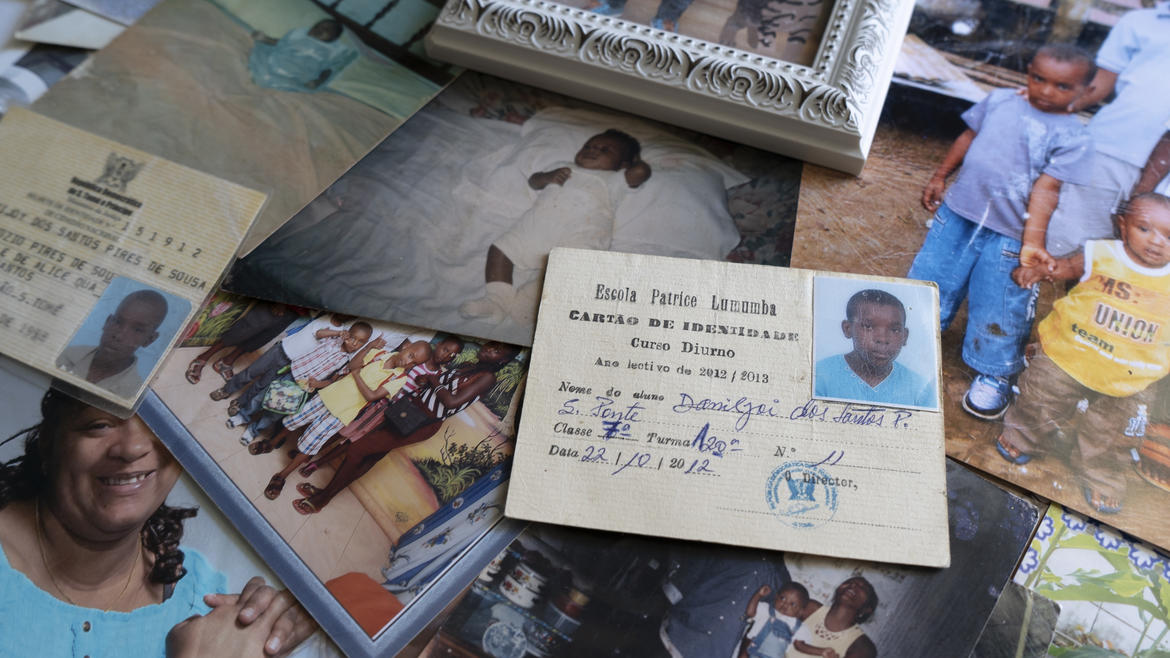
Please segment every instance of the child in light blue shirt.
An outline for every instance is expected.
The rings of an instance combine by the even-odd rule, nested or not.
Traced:
[[[898,298],[883,290],[869,289],[853,294],[846,306],[846,316],[841,325],[845,337],[853,341],[853,351],[819,360],[815,366],[814,396],[872,403],[931,408],[937,407],[936,385],[897,362],[897,358],[908,339],[905,308]]]

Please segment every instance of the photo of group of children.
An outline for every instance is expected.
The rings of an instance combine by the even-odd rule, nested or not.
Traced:
[[[804,656],[858,656],[969,655],[1040,516],[1035,506],[1000,489],[960,465],[948,463],[952,556],[950,569],[933,570],[594,532],[532,524],[480,573],[418,655],[521,656],[526,651],[539,656],[724,657],[797,658]]]
[[[201,309],[153,386],[160,399],[278,533],[373,637],[450,561],[501,517],[502,493],[513,444],[515,415],[528,355],[512,345],[476,342],[456,336],[245,299],[219,292]],[[355,596],[364,602],[350,609]]]
[[[269,200],[242,248],[246,252],[295,213],[454,78],[455,70],[422,55],[421,36],[439,10],[385,3],[371,9],[368,2],[315,2],[311,0],[178,0],[161,3],[87,63],[88,75],[65,78],[38,102],[39,113],[176,162],[269,194]],[[179,137],[199,134],[199,140]]]
[[[1170,539],[1159,512],[1167,502],[1166,442],[1159,427],[1170,420],[1161,390],[1170,362],[1164,331],[1170,299],[1170,187],[1170,91],[1162,81],[1170,56],[1170,13],[1164,3],[1153,8],[1121,9],[1103,25],[1089,20],[1075,33],[1058,17],[1049,21],[1024,56],[998,59],[999,86],[988,84],[990,63],[972,68],[969,82],[986,92],[972,107],[944,90],[894,84],[866,171],[855,181],[810,166],[803,176],[794,265],[931,280],[939,286],[948,449],[950,455],[1166,547]],[[974,57],[973,44],[927,29],[921,6],[917,15],[922,40],[932,40],[953,64]],[[1006,12],[1027,13],[1009,2],[985,1],[978,16],[989,24]],[[887,175],[901,182],[874,194],[866,180]],[[985,47],[986,61],[999,52]]]
[[[800,162],[603,109],[555,94],[468,72],[394,133],[283,227],[234,266],[224,287],[240,294],[431,327],[518,344],[531,344],[545,262],[550,248],[560,246],[780,265],[787,265]]]

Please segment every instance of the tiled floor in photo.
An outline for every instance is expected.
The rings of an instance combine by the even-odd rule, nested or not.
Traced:
[[[294,487],[306,479],[295,472],[288,478],[283,491],[274,501],[264,497],[264,490],[271,477],[288,463],[287,451],[294,446],[290,443],[268,454],[252,456],[239,439],[244,429],[226,427],[228,400],[212,401],[208,394],[223,384],[224,379],[207,364],[198,383],[193,385],[186,380],[185,373],[190,361],[204,350],[200,347],[175,348],[151,386],[177,417],[185,420],[189,431],[243,493],[323,582],[350,572],[364,573],[380,583],[383,579],[380,569],[387,564],[392,542],[348,489],[339,493],[326,508],[314,515],[301,515],[292,506],[292,500],[302,497]],[[317,486],[324,486],[333,474],[333,467],[324,466],[306,480]],[[261,352],[240,358],[235,365],[237,370],[244,367]]]

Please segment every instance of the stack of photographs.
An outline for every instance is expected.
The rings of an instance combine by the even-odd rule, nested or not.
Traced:
[[[322,313],[220,293],[205,305],[161,370],[141,414],[251,542],[268,550],[270,564],[317,618],[337,621],[335,639],[348,654],[388,651],[385,629],[423,591],[502,517],[503,498],[514,444],[514,426],[525,378],[527,351],[517,347],[330,313]],[[334,401],[354,380],[346,376],[321,389],[320,396],[292,401],[276,390],[296,377],[326,378],[356,358],[369,364],[360,370],[375,390],[395,391],[380,402],[338,418]],[[313,416],[314,401],[329,399],[330,406]],[[402,423],[388,419],[400,413],[408,415]],[[447,392],[466,398],[452,404]]]
[[[926,569],[589,532],[550,526],[531,526],[485,566],[428,643],[429,655],[506,656],[654,656],[711,656],[764,655],[800,638],[798,627],[815,628],[816,618],[848,609],[850,622],[837,646],[871,656],[969,655],[1040,514],[1034,504],[1005,491],[955,463],[947,469],[951,519],[952,566],[948,569]]]
[[[1029,621],[1048,613],[1030,597],[1043,596],[1059,605],[1053,644],[1040,654],[1067,656],[1155,656],[1168,651],[1162,550],[1170,546],[1170,531],[1165,523],[1167,394],[1158,369],[1132,354],[1136,345],[1159,344],[1150,354],[1165,353],[1157,302],[1136,307],[1128,298],[1163,299],[1169,251],[1144,245],[1138,236],[1170,230],[1166,175],[1170,95],[1153,82],[1170,62],[1170,43],[1160,29],[1170,18],[1166,3],[1130,8],[1102,2],[1077,15],[987,0],[960,6],[919,2],[865,173],[853,180],[814,166],[804,168],[792,264],[796,266],[936,280],[943,300],[944,400],[948,456],[1058,503],[1046,515],[1014,579],[1028,591],[1019,598]],[[1036,176],[1011,178],[1009,133],[1039,130],[1038,116],[1077,116],[1069,134],[1028,143],[1049,155],[1043,169],[1058,185],[1050,208],[1028,206],[1020,221],[1052,212],[1046,233],[1025,233],[1020,241],[986,217],[1003,212],[1004,198],[1037,198]],[[1080,68],[1061,103],[1046,105],[1044,65],[1055,57]],[[972,142],[962,166],[951,156],[972,133],[997,152],[995,174],[978,173],[977,144]],[[1052,257],[1052,268],[1016,269],[1037,247]],[[1005,655],[1031,655],[1019,625],[1014,639],[1004,638]],[[1080,129],[1092,136],[1092,158],[1066,140]],[[1026,101],[1020,113],[995,118],[996,103]],[[967,195],[980,175],[985,196]],[[1117,270],[1102,264],[1111,252],[1119,255]],[[1087,316],[1072,307],[1093,297]],[[961,239],[957,231],[973,226],[981,232]],[[1061,344],[1080,346],[1062,353]]]
[[[269,195],[225,280],[177,336],[135,417],[116,426],[154,432],[149,451],[167,473],[186,471],[166,501],[203,508],[183,539],[192,571],[211,565],[236,592],[255,574],[289,590],[323,629],[295,655],[572,657],[1031,656],[1156,658],[1170,654],[1170,530],[1163,518],[1170,491],[1170,397],[1164,392],[1170,267],[1170,88],[1160,80],[1170,60],[1170,5],[1110,2],[918,1],[864,169],[858,177],[439,62],[425,55],[424,37],[442,2],[165,0],[37,102],[34,112]],[[611,228],[596,246],[619,252],[934,280],[942,302],[942,364],[936,390],[945,423],[950,567],[933,569],[523,523],[503,516],[546,260],[514,258],[522,245],[573,239],[573,230],[599,216]],[[831,25],[829,5],[805,3],[809,26],[777,31],[787,3],[629,4],[629,27],[672,40],[664,9],[695,48],[704,34],[727,51],[810,63]],[[574,222],[550,222],[535,193],[615,132],[635,149],[636,183],[578,200]],[[51,427],[58,399],[48,378],[1,357],[7,442],[0,450],[5,479],[19,472],[27,426]],[[41,499],[0,498],[0,522],[39,515]],[[7,571],[20,571],[27,548],[4,538]],[[573,2],[586,13],[626,12],[625,3]],[[30,578],[42,595],[58,583]],[[76,405],[65,421],[92,413]]]
[[[944,301],[943,366],[948,455],[1159,546],[1170,546],[1170,531],[1160,511],[1170,500],[1165,474],[1167,408],[1163,382],[1133,372],[1154,369],[1126,352],[1130,345],[1162,344],[1161,325],[1152,315],[1127,316],[1126,296],[1161,295],[1156,282],[1164,271],[1170,251],[1140,250],[1129,242],[1093,242],[1091,252],[1082,245],[1088,239],[1111,240],[1116,220],[1126,221],[1125,203],[1153,149],[1167,130],[1163,120],[1140,124],[1147,130],[1130,138],[1139,143],[1097,144],[1096,167],[1103,162],[1132,174],[1125,184],[1091,168],[1060,186],[1060,198],[1048,229],[1047,250],[1064,264],[1082,257],[1083,277],[1057,269],[1034,285],[1020,286],[1011,277],[1019,262],[1019,240],[988,248],[981,263],[959,262],[959,252],[937,252],[946,228],[976,224],[950,209],[954,196],[948,196],[939,212],[931,183],[953,143],[975,119],[946,93],[910,86],[893,89],[866,173],[854,180],[811,165],[804,170],[792,261],[795,266],[894,276],[916,275],[937,280]],[[1161,8],[1134,10],[1115,20],[1113,29],[1091,22],[1083,32],[1084,52],[1104,57],[1116,47],[1133,58],[1132,69],[1170,64],[1170,50],[1145,42],[1146,60],[1136,46],[1119,43],[1142,20],[1164,21]],[[1115,98],[1094,115],[1110,122],[1121,104],[1149,104],[1151,114],[1167,113],[1170,97],[1147,97],[1141,84],[1123,76],[1116,83]],[[1028,54],[1045,43],[1040,35],[1018,43],[1014,53],[983,51],[1000,72],[1028,66]],[[1120,259],[1142,282],[1119,280],[1120,289],[1110,296],[1110,282],[1119,275],[1100,269],[1109,249],[1118,249]],[[1069,290],[1090,288],[1105,294],[1084,318],[1070,316]],[[1093,356],[1067,357],[1056,352],[1063,337],[1055,329],[1067,325],[1071,343],[1100,346]],[[1168,211],[1155,196],[1130,211],[1152,222],[1170,222]],[[1019,84],[1003,72],[989,98],[1021,97]],[[989,374],[1001,382],[1000,402],[979,406]],[[1134,380],[1123,392],[1085,373],[1103,364],[1118,364],[1100,376],[1124,387],[1127,377]],[[1145,152],[1136,165],[1109,154],[1123,149]],[[1110,399],[1129,399],[1096,425]],[[1024,412],[1037,406],[1046,423],[1030,423]],[[998,212],[997,198],[978,199],[982,209]],[[958,51],[953,39],[936,46]],[[1057,390],[1069,378],[1077,385]],[[977,77],[985,87],[994,80]]]

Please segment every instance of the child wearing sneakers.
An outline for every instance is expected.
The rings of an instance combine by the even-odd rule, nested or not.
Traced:
[[[1148,192],[1128,201],[1117,220],[1121,240],[1088,240],[1082,253],[1056,260],[1052,266],[1019,267],[1012,275],[1021,286],[1033,285],[1042,279],[1080,279],[1068,295],[1057,300],[1038,328],[1039,343],[1019,381],[1020,394],[1008,411],[995,448],[1006,460],[1022,465],[1060,443],[1069,444],[1069,466],[1081,476],[1084,500],[1095,513],[1118,513],[1125,494],[1128,451],[1143,434],[1148,406],[1153,395],[1152,385],[1170,372],[1170,352],[1164,330],[1170,322],[1170,197]]]
[[[1028,66],[1027,96],[1010,89],[996,90],[961,116],[970,127],[956,139],[923,192],[922,204],[935,213],[929,233],[906,276],[938,283],[940,294],[940,325],[945,331],[965,297],[968,302],[968,317],[962,353],[963,360],[978,373],[963,400],[964,409],[980,418],[999,418],[1010,402],[1011,378],[1023,368],[1023,347],[1030,333],[1036,296],[1036,286],[1021,288],[1009,276],[1018,263],[1027,266],[1053,262],[1045,250],[1046,225],[1058,200],[1062,182],[1085,182],[1093,154],[1089,135],[1079,120],[1070,114],[1070,105],[1088,90],[1096,68],[1091,56],[1075,46],[1056,44],[1039,49]],[[960,173],[942,200],[947,178],[957,168]]]

